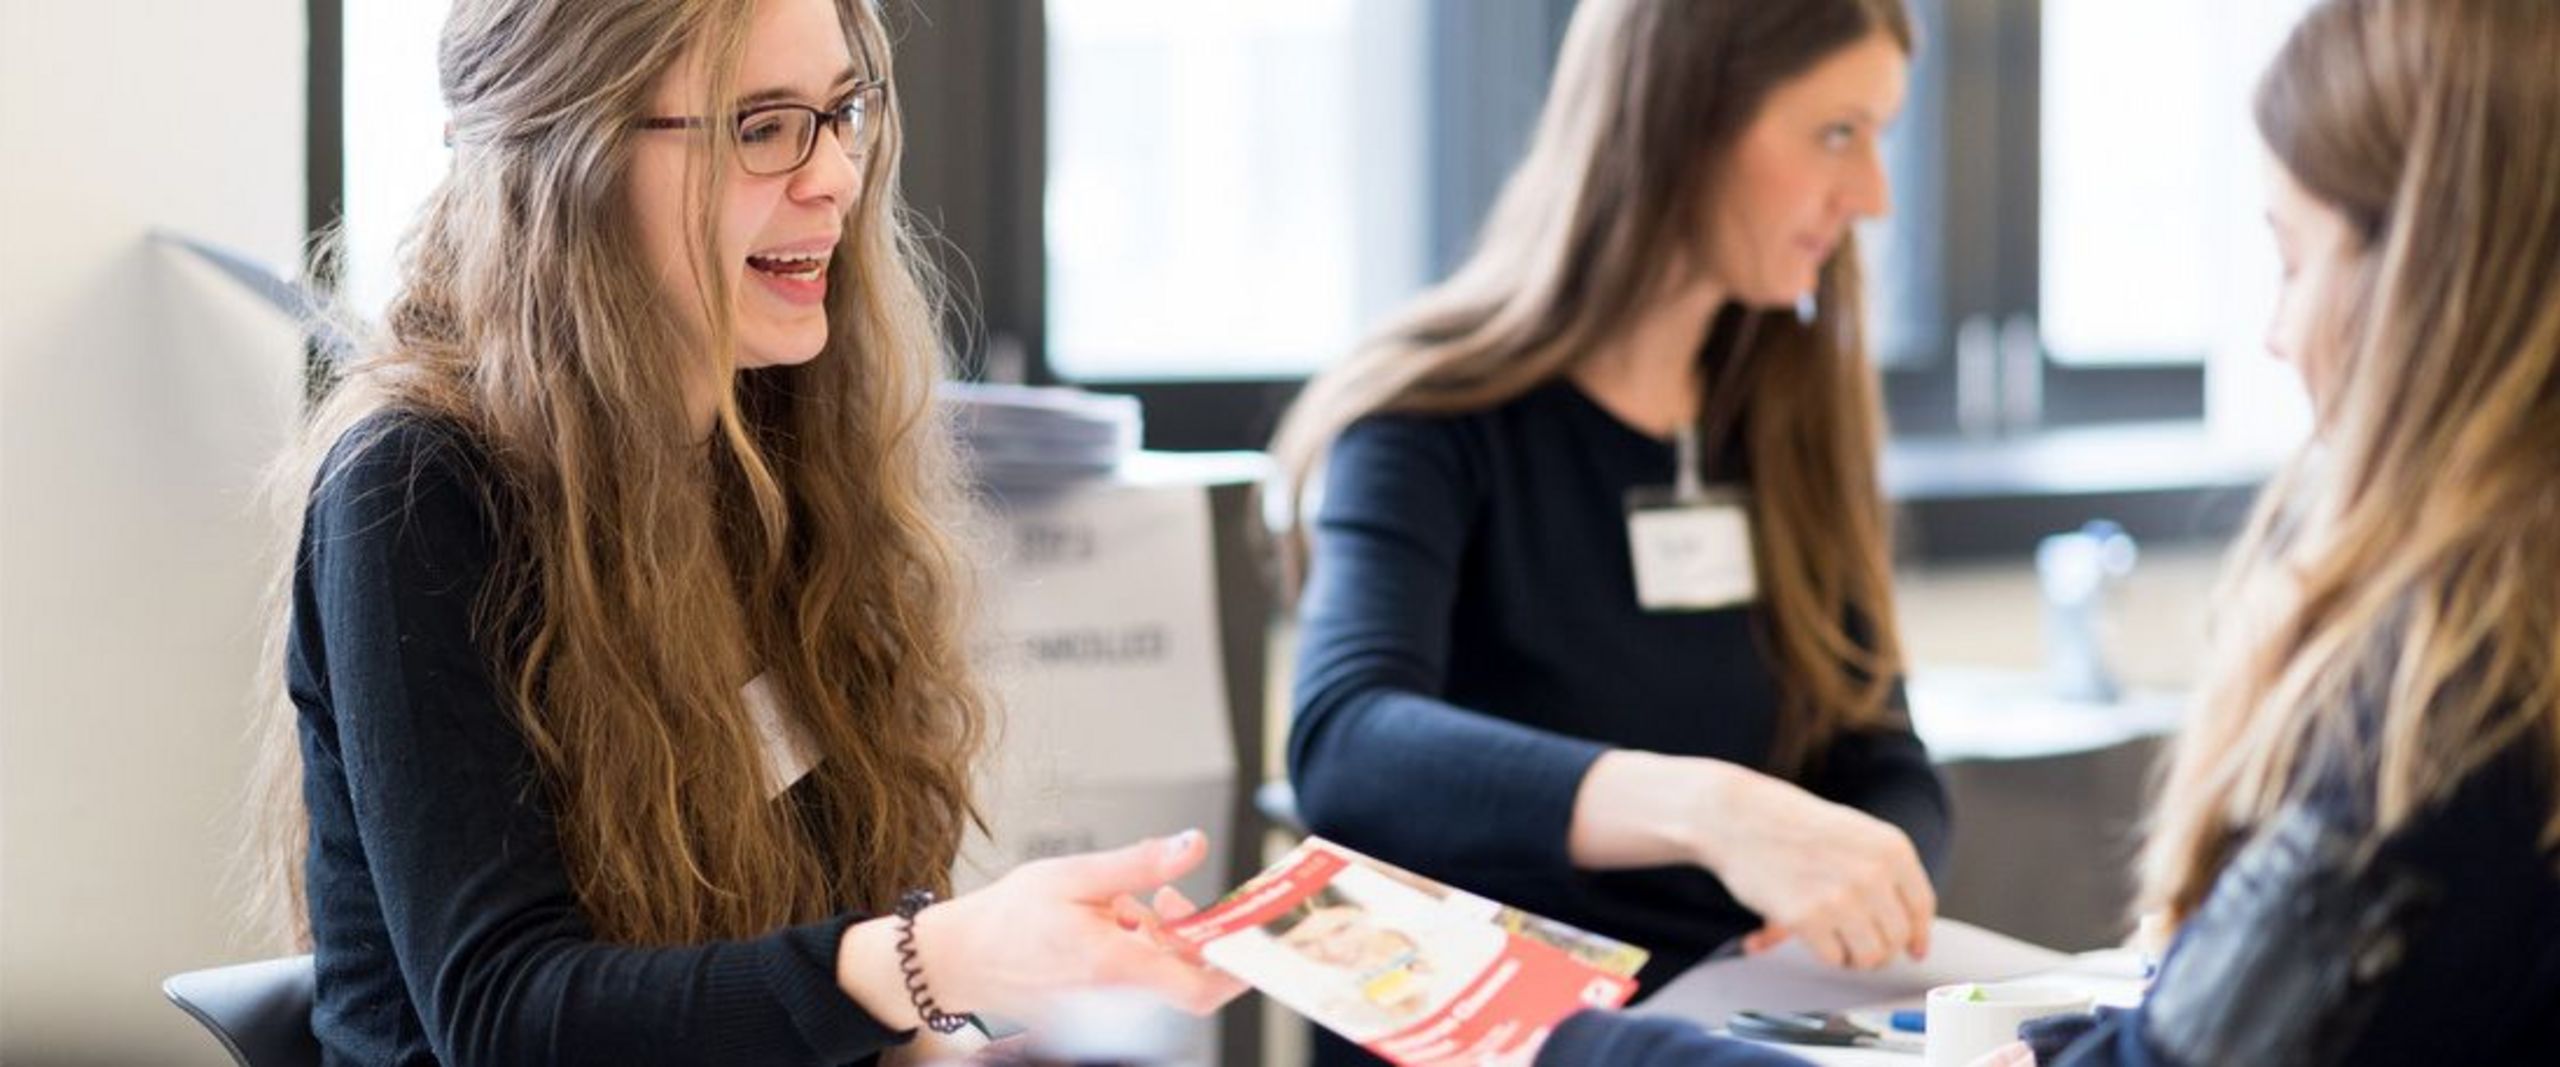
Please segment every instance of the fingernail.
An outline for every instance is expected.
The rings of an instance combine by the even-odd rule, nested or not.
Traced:
[[[1195,828],[1185,830],[1166,839],[1162,846],[1162,854],[1168,858],[1176,857],[1186,852],[1203,836],[1201,831]]]

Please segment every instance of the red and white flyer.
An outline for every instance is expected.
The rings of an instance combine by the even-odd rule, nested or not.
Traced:
[[[1272,866],[1208,909],[1168,927],[1170,934],[1198,947],[1207,961],[1388,1061],[1402,1065],[1473,1065],[1515,1058],[1576,1010],[1622,1006],[1637,988],[1632,976],[1647,958],[1643,950],[1565,926],[1434,882],[1321,839],[1309,838]]]

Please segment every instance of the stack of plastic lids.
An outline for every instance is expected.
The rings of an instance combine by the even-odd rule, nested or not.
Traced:
[[[1034,487],[1107,476],[1138,450],[1143,433],[1139,401],[1131,396],[1098,394],[1072,388],[945,382],[940,386],[940,399],[980,481],[992,487]]]

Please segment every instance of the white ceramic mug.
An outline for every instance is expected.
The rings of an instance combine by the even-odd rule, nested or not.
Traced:
[[[1926,999],[1926,1064],[1930,1067],[1966,1067],[1985,1054],[2018,1040],[2017,1027],[2027,1020],[2061,1014],[2086,1013],[2093,1010],[2094,998],[2087,992],[2067,986],[2042,983],[1970,983],[1931,988]]]

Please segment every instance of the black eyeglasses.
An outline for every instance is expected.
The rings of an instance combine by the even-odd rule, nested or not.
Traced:
[[[884,121],[886,84],[877,80],[858,83],[848,95],[828,110],[797,103],[763,104],[739,112],[732,137],[741,165],[752,175],[777,176],[796,171],[811,159],[820,128],[831,126],[848,158],[861,159],[875,146]],[[635,126],[646,130],[704,129],[708,121],[698,116],[641,117]]]

